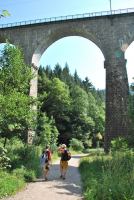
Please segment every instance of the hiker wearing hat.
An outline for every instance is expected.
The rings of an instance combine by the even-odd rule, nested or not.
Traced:
[[[63,144],[59,147],[58,151],[59,151],[61,155],[60,166],[60,173],[61,173],[60,177],[64,180],[66,178],[66,174],[68,167],[68,162],[71,158],[71,154],[70,153],[67,149],[65,144]]]

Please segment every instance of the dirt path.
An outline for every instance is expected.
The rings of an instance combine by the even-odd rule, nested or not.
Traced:
[[[60,176],[59,169],[59,160],[54,164],[52,166],[50,171],[49,180],[47,181],[41,180],[43,179],[38,179],[36,182],[28,184],[26,188],[22,191],[18,193],[15,196],[11,197],[2,199],[5,200],[82,200],[81,190],[81,186],[80,175],[78,171],[78,167],[80,158],[81,157],[85,155],[74,155],[76,156],[72,156],[71,160],[69,162],[69,168],[67,173],[66,180],[63,180],[58,177]]]

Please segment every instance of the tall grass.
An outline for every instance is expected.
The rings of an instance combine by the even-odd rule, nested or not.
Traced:
[[[13,194],[14,194],[19,190],[25,186],[25,183],[24,178],[20,177],[19,178],[12,174],[6,173],[8,172],[0,171],[0,198]]]
[[[80,167],[80,171],[82,176],[83,185],[83,189],[84,195],[86,200],[134,200],[134,152],[130,151],[127,152],[123,153],[119,152],[114,153],[112,156],[91,156],[81,161]]]

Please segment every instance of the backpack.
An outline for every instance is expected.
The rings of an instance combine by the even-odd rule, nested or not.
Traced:
[[[47,163],[49,159],[48,158],[48,152],[46,151],[44,155],[45,161],[45,163]]]
[[[67,150],[65,150],[62,156],[62,160],[65,161],[69,161],[71,158],[71,153]]]
[[[46,162],[47,164],[48,160],[48,153],[46,152],[42,154],[40,158],[40,162],[41,166],[44,166]]]

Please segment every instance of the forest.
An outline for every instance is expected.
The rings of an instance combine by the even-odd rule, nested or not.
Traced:
[[[82,142],[85,148],[88,148],[95,144],[97,134],[104,136],[105,116],[105,91],[96,90],[90,81],[86,76],[84,80],[81,80],[76,70],[73,76],[70,73],[68,64],[66,63],[64,68],[62,69],[60,65],[56,64],[53,71],[50,66],[46,66],[45,68],[41,67],[39,69],[38,95],[39,106],[38,107],[38,116],[37,137],[39,137],[39,141],[45,143],[45,138],[50,134],[46,132],[50,129],[48,128],[53,129],[55,126],[55,131],[57,130],[58,136],[58,143],[65,143],[69,145],[71,139],[73,138],[77,139]],[[46,127],[41,125],[46,124],[47,121],[48,126],[46,131]],[[50,127],[53,123],[54,127]],[[54,132],[50,130],[51,134]]]

